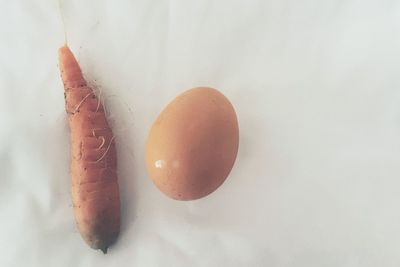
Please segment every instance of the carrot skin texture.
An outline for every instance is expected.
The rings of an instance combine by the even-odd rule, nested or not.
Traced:
[[[69,47],[65,45],[59,49],[59,64],[64,88],[65,104],[70,130],[71,156],[72,198],[73,203],[75,219],[81,235],[87,244],[94,249],[100,249],[105,253],[110,245],[115,242],[119,234],[120,226],[120,200],[116,169],[117,165],[116,150],[112,131],[107,122],[103,107],[91,88],[86,83],[79,65]]]

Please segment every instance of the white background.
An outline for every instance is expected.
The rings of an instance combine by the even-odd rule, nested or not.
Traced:
[[[0,1],[0,267],[49,266],[65,267],[78,266],[173,266],[270,266],[311,267],[350,266],[400,266],[400,1],[245,0],[95,1],[63,1],[62,9],[69,44],[79,61],[87,79],[98,87],[104,97],[117,138],[120,189],[122,200],[122,231],[118,242],[104,255],[89,248],[82,240],[75,226],[70,199],[69,144],[62,85],[57,64],[57,49],[64,43],[64,32],[57,1]],[[223,92],[235,106],[240,124],[240,148],[235,166],[226,182],[213,194],[199,201],[181,202],[168,199],[152,183],[145,171],[144,146],[149,127],[162,108],[181,91],[200,85],[212,86]]]

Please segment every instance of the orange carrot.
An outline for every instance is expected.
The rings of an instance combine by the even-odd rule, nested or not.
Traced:
[[[76,222],[83,238],[90,247],[102,250],[105,254],[108,248],[118,237],[120,226],[120,201],[116,170],[116,152],[113,134],[107,122],[103,106],[93,90],[87,84],[83,76],[79,65],[69,47],[65,45],[59,49],[59,65],[64,86],[64,93],[66,110],[70,127],[72,192],[72,197]]]

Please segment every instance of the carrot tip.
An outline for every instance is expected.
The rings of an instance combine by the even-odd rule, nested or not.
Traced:
[[[103,253],[104,255],[107,254],[108,247],[104,247],[106,248],[100,248],[100,249]]]

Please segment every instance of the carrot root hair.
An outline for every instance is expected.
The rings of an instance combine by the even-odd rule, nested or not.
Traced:
[[[108,152],[110,148],[115,137],[114,135],[113,135],[106,150],[100,158],[96,161],[94,162],[96,163],[100,162],[106,155]]]
[[[64,45],[67,46],[67,34],[66,27],[65,18],[62,11],[62,0],[58,0],[58,4],[59,10],[60,15],[63,28],[64,36]]]
[[[90,95],[95,94],[92,92],[88,94],[78,103],[79,104],[75,107],[74,112],[74,113],[77,112],[82,105]]]

